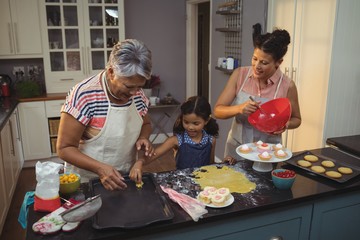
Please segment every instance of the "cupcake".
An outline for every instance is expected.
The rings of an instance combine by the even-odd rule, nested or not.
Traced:
[[[225,201],[229,199],[230,195],[230,191],[229,188],[228,188],[222,187],[224,188],[220,188],[217,190],[217,194],[221,195],[225,197]]]
[[[198,196],[198,199],[202,202],[206,204],[212,203],[211,202],[211,197],[212,195],[207,191],[201,191]]]
[[[281,149],[276,151],[275,150],[274,155],[278,158],[283,158],[287,157],[287,153]]]
[[[254,144],[256,147],[262,145],[264,143],[260,140],[254,143]]]
[[[215,206],[224,206],[225,202],[225,197],[219,194],[216,194],[212,196],[211,199],[211,203]]]
[[[257,146],[257,148],[258,152],[262,153],[266,151],[267,152],[271,151],[271,149],[270,145],[266,144],[268,143],[264,143],[262,144]]]
[[[282,150],[283,149],[283,145],[281,143],[277,143],[279,144],[273,145],[273,150],[275,151]]]
[[[239,150],[240,152],[246,154],[252,152],[252,149],[246,144],[243,145],[242,144]]]
[[[204,191],[208,192],[211,196],[212,195],[216,194],[217,190],[218,189],[212,186],[206,186],[204,189]]]
[[[262,160],[266,160],[264,161],[269,160],[270,160],[272,156],[266,151],[262,152],[264,153],[258,154],[258,157]]]

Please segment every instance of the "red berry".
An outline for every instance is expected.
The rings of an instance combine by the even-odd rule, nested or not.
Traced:
[[[275,172],[274,175],[280,178],[293,178],[295,176],[295,172],[291,170],[286,170],[282,172]]]

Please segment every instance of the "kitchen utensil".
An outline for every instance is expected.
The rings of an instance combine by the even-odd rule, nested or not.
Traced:
[[[256,102],[252,96],[249,96],[250,100],[254,102],[259,110],[260,110],[261,113],[266,115],[267,116],[270,114],[267,114],[261,106],[262,105],[260,105]]]
[[[249,114],[248,120],[250,124],[260,131],[268,133],[272,133],[280,130],[284,128],[286,124],[289,120],[291,116],[291,106],[290,101],[286,98],[278,98],[269,101],[258,107],[260,108],[250,115]]]
[[[8,75],[4,74],[0,74],[0,78],[1,92],[0,96],[8,97],[11,94],[12,82],[11,78]]]
[[[348,181],[360,175],[360,169],[359,165],[355,165],[348,163],[344,162],[344,156],[340,153],[338,157],[333,157],[331,158],[329,157],[316,154],[310,151],[304,151],[294,156],[289,160],[286,162],[289,164],[302,169],[313,175],[316,174],[317,176],[321,176],[325,178],[330,179],[339,183],[343,183]],[[340,167],[348,167],[352,169],[354,173],[350,174],[342,174],[342,178],[332,178],[328,176],[324,173],[318,173],[314,171],[312,171],[310,167],[303,167],[297,164],[297,160],[303,160],[305,155],[314,155],[318,157],[318,160],[315,162],[310,162],[313,164],[310,166],[322,166],[321,162],[325,160],[330,160],[335,163],[335,167],[324,167],[326,171],[336,171]],[[330,153],[336,153],[336,150],[330,148],[327,150],[332,152]]]
[[[59,214],[65,222],[79,222],[91,217],[101,208],[102,204],[102,199],[100,198],[100,194],[95,196],[87,199],[83,202],[72,207]]]

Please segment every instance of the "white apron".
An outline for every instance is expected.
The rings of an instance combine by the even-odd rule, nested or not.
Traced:
[[[123,174],[129,172],[131,167],[135,161],[136,155],[136,151],[135,144],[140,134],[143,122],[143,120],[137,110],[133,98],[130,107],[112,107],[106,90],[105,92],[109,105],[108,111],[105,123],[100,132],[94,137],[88,140],[83,141],[79,146],[79,150],[83,153],[99,161],[113,166]],[[81,182],[86,182],[91,178],[98,177],[96,174],[76,167],[73,171],[78,172],[81,177]],[[105,86],[105,73],[101,83]],[[65,167],[69,170],[69,164],[66,163]]]
[[[249,143],[261,140],[268,143],[277,143],[281,142],[281,135],[272,135],[261,132],[254,128],[248,121],[248,117],[241,114],[234,117],[231,128],[228,134],[227,142],[225,147],[224,158],[230,154],[229,149],[234,146],[238,146],[244,143]],[[242,90],[249,78],[248,78],[251,72],[251,68],[249,68],[246,78],[240,88],[234,100],[233,105],[241,104],[247,101],[251,95],[243,91]],[[277,98],[277,94],[280,86],[283,79],[283,73],[282,73],[275,92],[273,99]],[[267,98],[262,98],[257,96],[253,96],[255,101],[261,101],[261,103],[264,103],[272,99]]]

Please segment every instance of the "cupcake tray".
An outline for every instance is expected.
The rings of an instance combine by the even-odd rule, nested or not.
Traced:
[[[90,189],[93,196],[100,194],[102,201],[102,205],[100,209],[93,218],[93,227],[96,229],[121,228],[126,229],[134,229],[143,227],[157,222],[171,220],[174,215],[172,210],[163,192],[155,181],[151,174],[143,174],[142,180],[144,184],[140,189],[137,188],[134,181],[130,180],[128,176],[124,176],[127,187],[125,190],[113,191],[109,191],[105,189],[98,178],[89,180]]]
[[[343,183],[359,175],[360,171],[359,167],[353,165],[341,163],[341,159],[335,159],[328,157],[326,157],[312,153],[311,151],[306,151],[299,154],[295,155],[285,163],[295,166],[313,174],[335,181],[339,183]],[[322,166],[321,162],[325,160],[329,160],[334,162],[335,166],[333,167],[324,167],[326,171],[336,171],[340,167],[348,167],[352,169],[354,173],[350,174],[342,174],[342,178],[333,178],[328,176],[324,173],[318,173],[314,171],[311,170],[311,166]],[[303,158],[307,155],[312,155],[316,156],[320,159],[319,160],[315,162],[310,162],[313,164],[309,167],[303,167],[297,164],[298,159],[299,160],[306,160]]]

